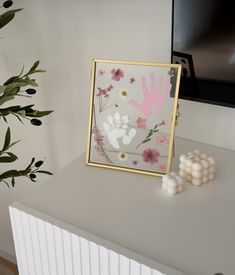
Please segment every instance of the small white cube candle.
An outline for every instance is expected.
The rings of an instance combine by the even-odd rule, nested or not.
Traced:
[[[211,180],[214,179],[215,175],[215,166],[214,168],[215,161],[212,157],[208,157],[205,153],[199,151],[199,150],[195,149],[193,152],[189,152],[180,156],[179,173],[179,175],[194,185],[198,186]]]
[[[171,172],[170,175],[164,175],[162,178],[162,189],[170,195],[174,195],[179,192],[182,192],[183,190],[183,178],[178,175],[174,172]]]

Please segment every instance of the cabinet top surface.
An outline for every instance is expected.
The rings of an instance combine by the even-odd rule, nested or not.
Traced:
[[[85,165],[85,155],[83,155],[55,175],[32,195],[20,201],[21,204],[71,225],[93,234],[146,257],[163,263],[190,275],[199,275],[212,274],[219,272],[226,274],[234,274],[235,270],[234,256],[235,252],[235,220],[234,216],[235,204],[235,181],[234,177],[235,161],[235,152],[183,139],[176,139],[176,155],[173,164],[173,170],[177,171],[179,155],[197,149],[215,158],[216,162],[216,176],[215,181],[196,187],[186,183],[184,192],[171,197],[164,193],[161,187],[161,178],[134,174],[112,170],[90,167]]]

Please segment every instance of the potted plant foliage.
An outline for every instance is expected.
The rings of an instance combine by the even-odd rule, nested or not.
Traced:
[[[37,73],[42,73],[46,71],[39,69],[39,61],[36,61],[26,73],[24,71],[24,66],[18,75],[9,77],[3,84],[0,84],[0,123],[8,123],[8,117],[13,116],[21,123],[27,120],[34,126],[40,126],[42,123],[41,118],[50,114],[53,111],[40,111],[36,109],[34,104],[24,105],[26,106],[10,104],[18,97],[32,97],[37,91],[38,84],[33,76]],[[25,177],[29,179],[33,182],[36,182],[37,174],[45,174],[52,175],[52,172],[40,169],[45,161],[37,160],[33,157],[29,163],[24,169],[18,170],[14,169],[2,171],[5,164],[14,163],[19,158],[12,152],[12,148],[21,140],[12,141],[10,125],[7,130],[3,135],[3,143],[0,147],[0,162],[1,166],[0,171],[0,182],[5,183],[9,188],[15,186],[16,178],[21,177]],[[8,0],[2,3],[0,10],[5,10],[0,16],[0,30],[14,19],[16,13],[21,11],[22,9],[8,9],[13,6],[13,1]]]

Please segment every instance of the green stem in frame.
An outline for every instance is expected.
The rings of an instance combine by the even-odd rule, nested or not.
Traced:
[[[150,141],[151,141],[152,137],[155,133],[159,132],[159,126],[164,126],[165,124],[165,122],[163,121],[160,123],[155,125],[154,128],[150,129],[148,133],[142,142],[137,145],[135,149],[138,149],[141,145],[146,143]]]

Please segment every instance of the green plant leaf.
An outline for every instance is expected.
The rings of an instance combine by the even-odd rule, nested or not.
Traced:
[[[18,77],[20,78],[23,73],[24,69],[24,65],[22,65],[22,68]]]
[[[7,120],[5,116],[3,114],[3,119],[7,124]]]
[[[16,161],[17,157],[15,154],[14,154],[10,152],[6,152],[10,157],[15,158]]]
[[[37,70],[36,70],[32,73],[42,73],[46,72],[46,70],[39,69]]]
[[[6,92],[10,91],[15,88],[19,88],[28,85],[26,84],[25,83],[20,81],[20,79],[17,80],[19,81],[14,81],[8,84],[6,84],[6,90],[5,95],[6,93]]]
[[[5,183],[10,190],[10,187],[8,183],[4,180],[0,180],[1,181]]]
[[[38,69],[37,69],[39,65],[40,61],[38,61],[40,60],[36,61],[30,69],[24,76],[25,77],[27,78],[25,79],[29,79],[29,78],[28,76],[35,73],[42,73],[46,72],[46,70]]]
[[[34,104],[29,104],[31,105],[27,105],[23,107],[19,107],[21,108],[18,110],[23,110],[28,111],[32,109],[33,106],[34,108]]]
[[[25,114],[29,117],[41,117],[46,116],[53,112],[53,110],[48,110],[50,111],[36,111]]]
[[[34,87],[38,87],[38,84],[37,84],[35,79],[30,79],[32,80],[22,80],[22,82],[24,82],[26,84]]]
[[[13,114],[23,125],[24,123],[20,117],[21,116],[16,115],[18,114]]]
[[[10,128],[8,127],[6,132],[5,137],[4,145],[2,151],[4,151],[8,148],[10,144],[11,136]]]
[[[35,71],[39,65],[40,61],[39,60],[35,62],[32,67],[31,67],[29,72]]]
[[[35,160],[35,158],[32,158],[31,162],[30,163],[26,168],[24,171],[27,173],[31,172],[30,171],[30,169]]]
[[[0,20],[0,29],[4,27],[6,25],[15,17],[15,13],[20,11],[23,9],[16,9],[8,11],[1,15]]]
[[[12,106],[5,108],[0,108],[0,117],[2,116],[3,118],[11,114],[15,116],[19,119],[20,122],[23,122],[20,117],[20,116],[25,117],[34,117],[34,118],[46,116],[53,112],[53,110],[45,111],[38,111],[33,109],[34,105],[35,104],[31,104],[31,105],[24,106],[22,107],[19,105]]]
[[[28,72],[28,73],[25,74],[25,76],[31,74],[36,70],[39,65],[40,61],[39,60],[35,62],[32,66]]]
[[[150,141],[152,139],[149,138],[145,140],[141,143],[146,143]]]
[[[12,147],[16,144],[22,140],[18,140],[14,142],[13,142],[9,145],[7,149],[11,148]]]
[[[15,178],[13,176],[11,182],[12,187],[16,186],[15,185]]]
[[[15,16],[14,12],[13,14],[7,14],[9,15],[3,14],[0,18],[0,29],[2,28],[10,22]]]
[[[20,87],[16,87],[8,88],[8,86],[5,90],[4,95],[3,94],[4,98],[6,96],[13,96],[17,95],[20,90]],[[13,84],[8,84],[11,85]]]
[[[13,106],[12,106],[5,108],[0,109],[1,111],[1,113],[6,114],[10,112],[15,112],[19,110],[20,110],[21,106],[19,105],[15,105]]]
[[[38,170],[37,173],[41,173],[49,175],[53,175],[54,174],[48,171],[42,170]]]
[[[0,101],[0,105],[4,104],[4,103],[13,99],[14,99],[14,96],[5,96],[1,98]]]
[[[6,85],[7,87],[4,94],[7,95],[11,94],[12,89],[17,88],[26,87],[24,86],[31,85],[38,85],[34,83],[36,82],[35,81],[29,80],[24,80],[18,79],[18,81],[17,82],[13,82],[9,84]]]
[[[4,84],[5,85],[7,85],[19,79],[19,76],[12,76],[14,77],[10,77]]]
[[[15,161],[16,159],[17,161],[17,156],[15,154],[8,152],[7,151],[8,156],[6,156],[0,157],[0,163],[10,163]]]
[[[2,85],[4,86],[0,86],[0,94],[4,93],[4,92],[6,88],[6,86]]]
[[[16,113],[19,115],[24,117],[26,115],[26,111],[24,110],[20,110]]]
[[[0,180],[2,180],[16,175],[18,171],[16,170],[9,170],[5,172],[0,175]]]

